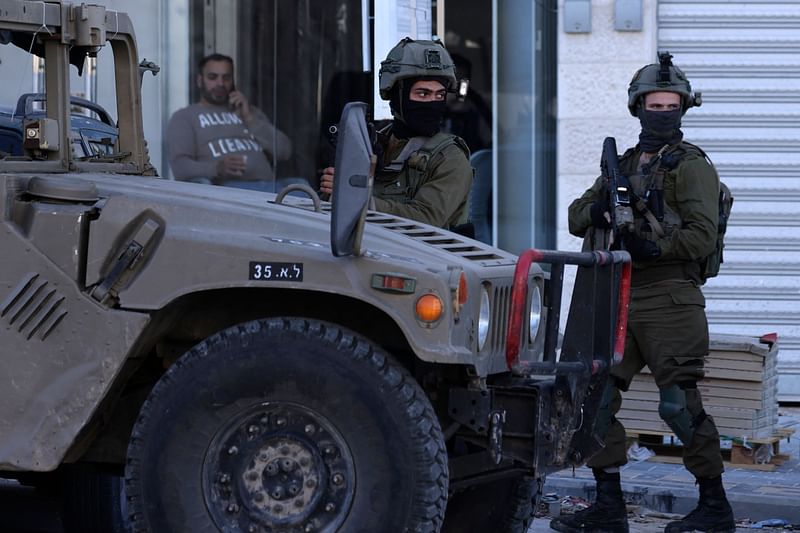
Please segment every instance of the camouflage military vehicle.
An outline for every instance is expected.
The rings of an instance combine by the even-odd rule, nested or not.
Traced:
[[[0,42],[46,58],[45,114],[24,123],[23,154],[0,157],[0,475],[39,487],[64,487],[64,516],[69,531],[242,532],[525,531],[547,471],[583,461],[598,446],[593,421],[609,365],[624,336],[626,309],[624,284],[630,273],[625,252],[582,254],[530,250],[518,257],[442,230],[367,210],[373,158],[366,133],[363,105],[349,105],[340,122],[333,203],[321,203],[307,187],[308,199],[158,179],[150,165],[142,130],[139,64],[133,29],[128,16],[96,5],[0,0]],[[108,46],[114,57],[118,132],[111,152],[77,158],[70,148],[70,66]],[[562,342],[558,342],[564,264],[577,265],[576,287]]]

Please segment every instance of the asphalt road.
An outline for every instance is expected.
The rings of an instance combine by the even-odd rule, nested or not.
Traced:
[[[20,485],[16,482],[0,479],[0,532],[5,533],[64,533],[59,515],[59,503],[55,497],[42,495],[31,488]]]
[[[663,533],[665,527],[668,522],[673,520],[680,515],[671,516],[660,513],[652,513],[645,509],[640,512],[632,512],[629,506],[629,529],[630,533]],[[528,533],[555,533],[549,526],[550,517],[543,517],[541,518],[536,518],[533,525],[528,531]],[[762,528],[757,530],[760,533],[781,533],[785,531],[783,528]],[[749,527],[742,526],[736,528],[736,533],[753,533],[755,530]]]
[[[72,533],[63,531],[59,513],[59,503],[56,497],[44,496],[27,487],[21,486],[16,483],[0,479],[0,533]],[[630,533],[659,533],[663,532],[665,524],[673,518],[656,515],[642,516],[634,512],[629,515]],[[549,527],[550,517],[542,517],[534,520],[533,526],[529,529],[527,533],[550,533],[554,532]],[[752,533],[752,529],[745,527],[739,527],[736,533]],[[779,531],[765,528],[760,533],[776,533]]]

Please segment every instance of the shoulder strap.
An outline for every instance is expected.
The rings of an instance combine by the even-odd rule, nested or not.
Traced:
[[[469,149],[464,141],[459,137],[455,135],[440,132],[428,138],[427,142],[409,158],[408,166],[420,172],[425,172],[428,164],[437,155],[450,146],[454,145],[460,148],[464,153],[468,160],[470,155]]]
[[[400,172],[406,162],[414,152],[416,152],[424,147],[429,138],[418,136],[409,139],[404,147],[395,159],[390,164],[383,167],[383,171],[390,172]]]
[[[390,172],[400,172],[407,162],[409,167],[421,172],[425,172],[428,162],[450,145],[457,145],[464,153],[468,160],[471,152],[465,142],[460,137],[450,134],[439,132],[431,137],[425,137],[419,136],[410,138],[399,155],[388,165],[383,167],[383,171]]]

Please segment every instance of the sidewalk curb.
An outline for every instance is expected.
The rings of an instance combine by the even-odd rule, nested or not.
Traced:
[[[688,487],[685,483],[675,484],[656,479],[657,485],[645,485],[641,483],[631,482],[626,483],[623,478],[622,487],[627,501],[636,505],[641,505],[653,510],[667,513],[686,514],[696,507],[698,495],[697,490],[694,486]],[[748,518],[753,522],[774,518],[782,518],[794,523],[800,522],[800,506],[794,505],[792,499],[785,496],[757,494],[757,492],[731,488],[726,491],[736,518]],[[576,496],[591,502],[594,498],[596,484],[591,480],[562,476],[547,476],[544,488],[544,494],[555,493],[562,497],[567,495]]]

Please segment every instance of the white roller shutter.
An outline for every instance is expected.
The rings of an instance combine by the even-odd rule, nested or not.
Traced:
[[[779,400],[800,402],[800,217],[800,1],[659,0],[658,5],[658,46],[673,53],[675,63],[684,69],[695,90],[702,91],[703,106],[689,111],[683,123],[686,139],[705,149],[736,198],[726,238],[725,260],[720,277],[709,281],[704,289],[711,332],[752,334],[779,333]]]

